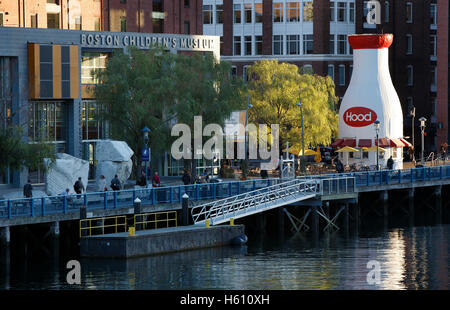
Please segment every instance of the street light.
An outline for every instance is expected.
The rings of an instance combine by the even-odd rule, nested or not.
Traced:
[[[376,134],[376,143],[377,147],[376,160],[377,170],[379,170],[379,135],[380,121],[378,120],[377,119],[374,123]]]
[[[418,120],[420,121],[421,137],[422,148],[421,153],[421,161],[423,165],[424,163],[424,141],[425,127],[426,118],[422,117]]]
[[[143,155],[140,157],[146,157],[144,158],[143,158],[145,163],[145,172],[146,180],[148,180],[147,171],[147,163],[150,159],[150,155],[148,152],[148,148],[149,134],[151,130],[147,127],[145,126],[142,130],[145,147],[145,148],[141,155]]]
[[[305,150],[304,145],[304,132],[303,119],[302,106],[300,94],[299,95],[299,101],[296,105],[300,107],[301,119],[302,137],[302,161],[301,159],[302,164],[302,168],[303,168],[304,160],[304,154]]]

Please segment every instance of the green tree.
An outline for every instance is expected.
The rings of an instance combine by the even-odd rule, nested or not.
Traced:
[[[325,77],[309,74],[301,74],[296,64],[280,63],[276,60],[262,60],[255,63],[247,69],[251,79],[248,84],[250,101],[253,106],[249,111],[249,121],[258,124],[265,124],[269,127],[273,124],[279,124],[280,132],[280,149],[284,149],[288,140],[291,147],[302,148],[301,120],[300,109],[297,105],[300,96],[302,105],[305,146],[322,144],[326,145],[331,143],[331,138],[337,135],[338,125],[338,116],[335,105],[337,98],[334,94],[334,84],[330,77]]]
[[[136,154],[133,158],[135,173],[140,160],[140,149],[143,145],[141,129],[146,126],[150,128],[150,145],[152,149],[152,160],[156,154],[170,149],[170,144],[176,137],[170,137],[170,126],[177,122],[187,124],[193,129],[194,116],[203,116],[203,123],[215,123],[222,124],[234,108],[239,107],[241,90],[238,80],[231,79],[230,72],[230,65],[224,62],[219,63],[210,55],[191,55],[173,54],[157,49],[146,51],[131,48],[127,53],[117,52],[110,58],[104,70],[95,72],[98,82],[94,89],[95,98],[104,106],[103,118],[110,123],[112,138],[126,141]]]

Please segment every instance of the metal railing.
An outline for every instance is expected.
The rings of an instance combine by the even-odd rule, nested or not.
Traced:
[[[73,212],[79,212],[81,206],[86,206],[87,210],[104,210],[124,208],[133,206],[133,202],[138,196],[143,205],[155,205],[163,203],[181,203],[183,194],[187,193],[191,201],[199,201],[209,199],[213,200],[230,197],[279,184],[285,182],[277,178],[242,181],[234,181],[218,183],[212,183],[149,188],[139,188],[117,191],[85,193],[81,195],[55,196],[49,196],[37,198],[23,198],[4,200],[0,200],[0,219],[4,218],[44,216],[54,214],[63,214]],[[450,179],[450,165],[437,166],[397,170],[387,170],[356,172],[299,177],[296,179],[333,179],[347,177],[355,178],[355,188],[362,187],[437,180]]]
[[[101,235],[113,233],[126,232],[127,230],[127,215],[122,215],[120,216],[106,217],[100,218],[96,218],[82,219],[79,223],[79,227],[80,237],[84,236]]]
[[[294,179],[276,185],[227,198],[204,204],[191,208],[191,214],[195,224],[202,223],[209,219],[211,225],[218,224],[228,221],[231,218],[238,218],[265,211],[276,207],[282,204],[289,204],[304,199],[312,198],[320,192],[320,181],[314,180],[302,180]]]
[[[134,226],[136,230],[158,229],[159,228],[177,227],[177,211],[168,211],[164,212],[149,213],[137,214],[134,215]],[[163,222],[163,227],[160,226]],[[158,228],[158,222],[160,225]]]

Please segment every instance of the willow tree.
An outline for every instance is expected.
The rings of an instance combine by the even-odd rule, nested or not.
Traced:
[[[265,124],[269,127],[273,124],[278,124],[280,131],[280,148],[283,149],[288,141],[290,146],[302,149],[301,119],[300,108],[297,104],[300,96],[302,106],[305,148],[310,145],[314,146],[319,144],[328,145],[331,141],[332,137],[337,135],[338,125],[338,116],[335,105],[337,98],[334,94],[334,84],[331,78],[308,74],[301,74],[296,64],[280,63],[276,60],[262,60],[255,63],[247,69],[250,78],[248,89],[250,96],[250,102],[253,106],[249,111],[249,121],[258,124]]]

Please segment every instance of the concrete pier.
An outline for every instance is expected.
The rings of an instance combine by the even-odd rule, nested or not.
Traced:
[[[133,257],[151,255],[217,246],[229,245],[233,239],[244,234],[244,225],[220,225],[211,227],[197,226],[185,226],[141,231],[137,231],[133,237],[126,233],[120,233],[96,236],[82,237],[80,241],[80,254],[84,257]]]
[[[6,226],[8,227],[0,227],[0,245],[9,245],[10,241],[10,227]]]

